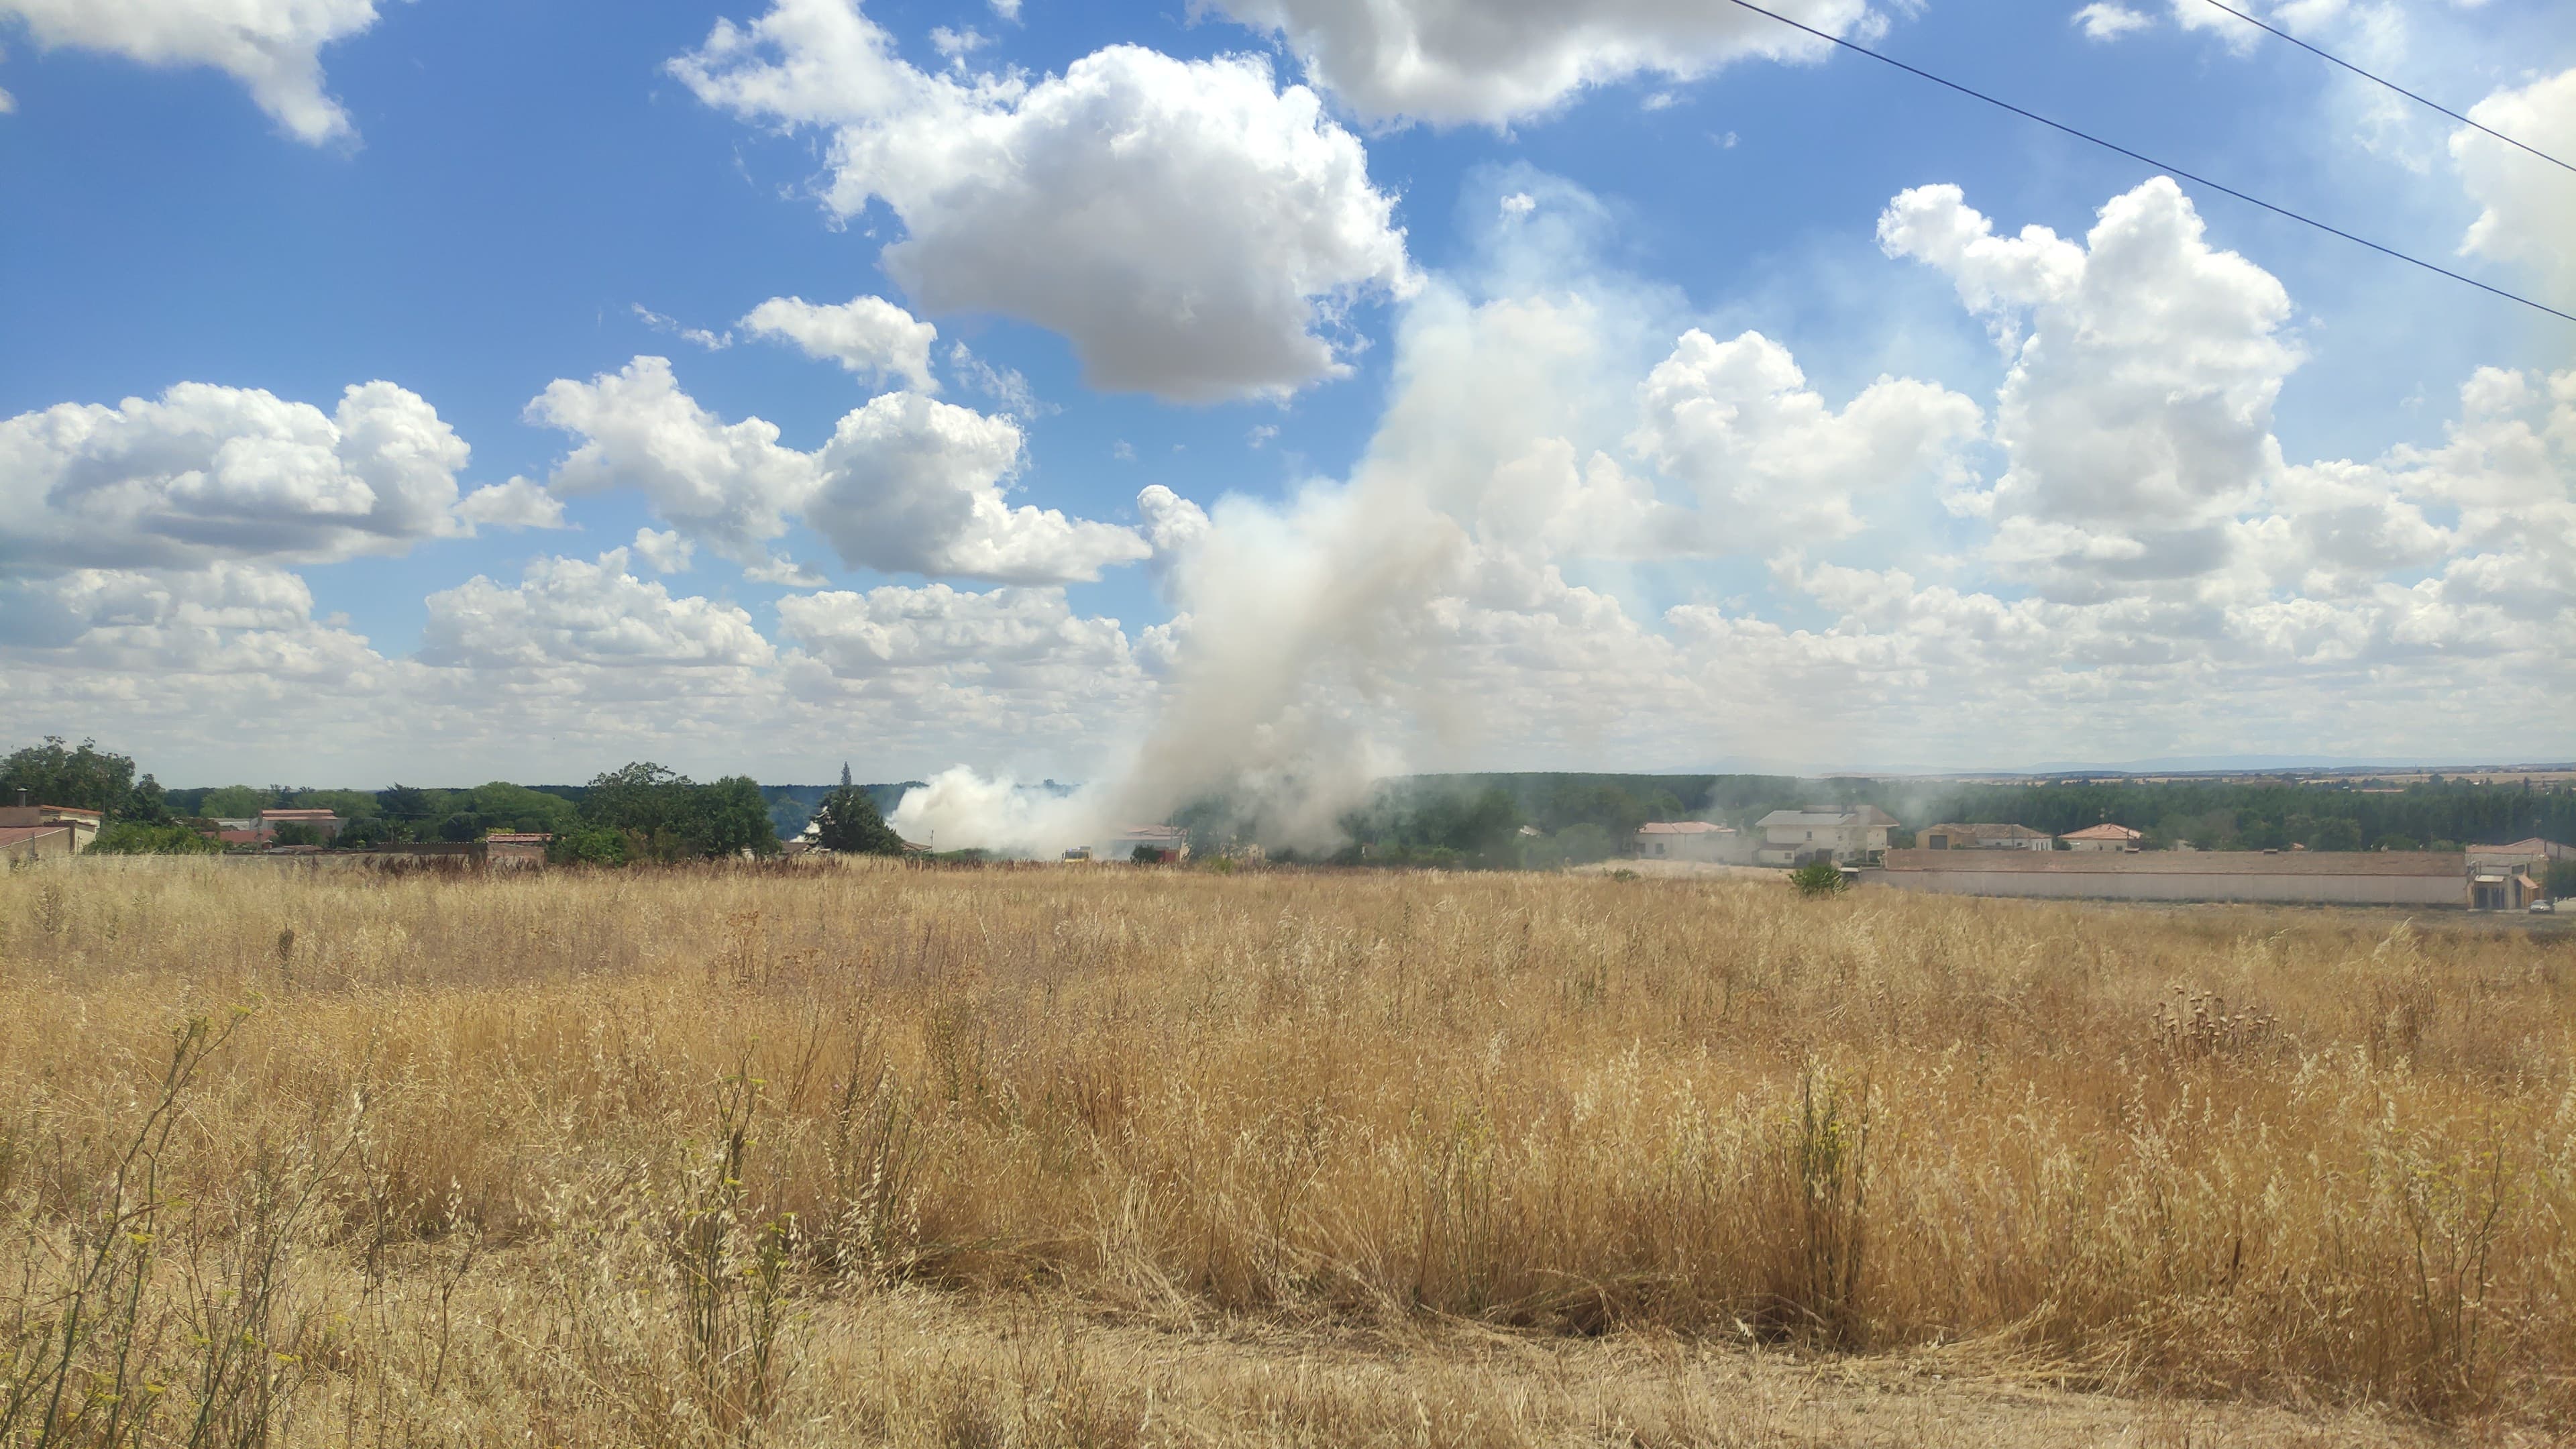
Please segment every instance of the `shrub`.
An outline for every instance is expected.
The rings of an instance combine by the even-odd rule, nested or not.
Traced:
[[[115,855],[175,855],[219,852],[221,848],[217,842],[184,825],[155,825],[138,822],[119,821],[108,825],[99,834],[91,847],[92,852]]]
[[[1847,888],[1848,881],[1839,866],[1831,859],[1819,858],[1790,872],[1789,881],[1803,897],[1822,897],[1834,895]]]
[[[608,827],[589,827],[557,834],[547,846],[547,860],[554,864],[584,864],[618,866],[625,864],[629,858],[628,841],[622,832]]]

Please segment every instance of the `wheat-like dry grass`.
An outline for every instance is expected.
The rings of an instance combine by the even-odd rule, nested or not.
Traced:
[[[2576,1422],[2576,1118],[2569,1007],[2576,939],[2475,924],[2322,913],[2155,912],[1879,894],[1803,902],[1772,882],[1057,868],[949,872],[854,866],[466,877],[96,859],[0,876],[1,1443],[1120,1444],[2008,1442],[2011,1416],[1811,1423],[1761,1377],[1784,1364],[1903,1363],[1978,1382],[2055,1383],[2156,1401],[2363,1413],[2367,1439],[2419,1422],[2548,1437]],[[2126,1442],[2218,1442],[2202,1419],[2123,1420]],[[1230,1347],[1202,1360],[1116,1334]]]

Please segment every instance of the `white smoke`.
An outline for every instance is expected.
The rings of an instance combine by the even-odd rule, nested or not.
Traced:
[[[987,777],[962,764],[934,776],[927,784],[907,791],[887,820],[905,840],[942,850],[979,848],[1005,855],[1029,857],[1051,856],[1071,847],[1096,844],[1115,829],[1107,823],[1100,794],[1094,787],[1065,792],[1043,785],[1027,785],[1008,777]]]
[[[1238,827],[1267,846],[1314,850],[1340,843],[1339,821],[1387,774],[1444,766],[1468,755],[1497,711],[1460,658],[1461,622],[1487,607],[1527,608],[1533,598],[1600,600],[1557,579],[1549,556],[1570,545],[1596,557],[1655,550],[1684,535],[1658,514],[1652,489],[1627,478],[1605,452],[1582,452],[1569,439],[1619,440],[1635,419],[1638,381],[1673,335],[1664,301],[1590,274],[1594,203],[1563,183],[1520,172],[1498,188],[1536,199],[1496,224],[1490,254],[1476,281],[1436,280],[1406,306],[1398,327],[1390,404],[1364,457],[1346,480],[1312,480],[1277,502],[1229,494],[1204,512],[1157,486],[1137,500],[1156,550],[1152,568],[1175,611],[1171,666],[1159,711],[1133,755],[1072,796],[1047,799],[960,767],[906,796],[893,820],[909,839],[936,826],[940,841],[1034,856],[1096,842],[1214,796],[1233,804]],[[1569,707],[1616,709],[1609,699]]]

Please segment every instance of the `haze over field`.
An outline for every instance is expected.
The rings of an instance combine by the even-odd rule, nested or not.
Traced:
[[[1728,5],[1346,6],[1291,0],[1157,7],[771,0],[574,7],[0,0],[0,192],[12,217],[0,289],[0,735],[112,739],[173,779],[576,779],[628,758],[783,781],[849,757],[865,779],[932,779],[902,824],[1000,848],[1080,836],[1220,790],[1263,800],[1285,838],[1316,835],[1385,773],[1747,759],[1871,769],[2239,755],[2539,760],[2576,758],[2576,328],[2049,133]],[[2576,310],[2576,175],[2378,90],[2199,1],[1965,9],[1796,0],[1787,13],[2555,307]],[[2576,154],[2576,36],[2547,1],[2336,0],[2257,12],[2546,152]],[[1010,790],[1041,776],[1095,782],[1071,799]]]

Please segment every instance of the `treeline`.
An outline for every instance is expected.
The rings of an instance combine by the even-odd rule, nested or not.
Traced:
[[[547,786],[531,787],[496,781],[467,789],[441,789],[397,784],[383,791],[274,789],[240,785],[167,791],[166,803],[173,816],[201,822],[253,818],[266,809],[328,809],[345,822],[340,843],[351,845],[436,841],[467,842],[496,831],[560,833],[579,822],[580,787]]]
[[[1640,824],[1655,820],[1707,820],[1747,831],[1772,810],[1875,805],[1904,823],[1890,843],[1911,846],[1919,829],[1939,822],[2014,823],[2057,835],[2110,821],[2143,830],[2150,849],[2183,842],[2209,850],[2451,850],[2536,836],[2576,844],[2576,789],[2566,784],[2484,784],[2437,779],[2396,787],[2369,781],[2303,784],[2286,781],[2044,781],[2021,785],[1745,776],[1534,773],[1415,776],[1380,782],[1367,802],[1338,821],[1348,843],[1321,858],[1339,862],[1499,868],[1544,868],[1606,859],[1626,853]],[[1175,815],[1201,854],[1262,838],[1272,825],[1259,804],[1212,798]]]
[[[496,831],[551,834],[550,858],[565,863],[615,864],[777,854],[782,847],[770,799],[758,783],[742,775],[702,783],[652,762],[637,762],[599,775],[583,786],[526,787],[501,781],[456,791],[398,784],[379,791],[267,789],[239,786],[168,790],[125,755],[52,737],[0,759],[0,803],[14,803],[23,789],[30,803],[101,811],[107,821],[92,849],[109,853],[192,853],[222,849],[213,837],[221,820],[250,819],[269,809],[330,810],[343,824],[327,843],[347,849],[395,843],[475,841]],[[884,823],[877,799],[902,787],[852,787],[845,772],[841,786],[823,788],[810,807],[798,804],[796,829],[813,818],[831,849],[898,854],[904,845]],[[277,845],[322,845],[323,834],[307,824],[278,825],[270,838]]]
[[[2397,787],[2366,780],[2320,784],[2262,781],[2059,782],[1961,787],[1919,793],[1906,809],[1887,807],[1914,826],[1949,821],[2018,823],[2056,835],[2109,821],[2143,830],[2148,848],[2165,848],[2183,840],[2205,850],[2450,850],[2535,836],[2576,844],[2576,790],[2562,784],[2484,784],[2438,778]]]

